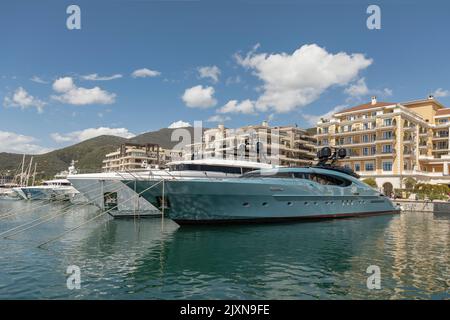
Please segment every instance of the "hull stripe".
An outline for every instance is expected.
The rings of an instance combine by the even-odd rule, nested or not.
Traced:
[[[308,216],[284,217],[258,218],[252,218],[220,219],[206,219],[202,220],[188,219],[172,219],[177,223],[181,225],[191,225],[200,224],[204,225],[209,224],[230,224],[253,223],[274,223],[281,222],[304,221],[311,221],[333,219],[345,218],[358,217],[363,217],[383,215],[394,214],[399,214],[401,210],[391,210],[389,211],[383,211],[363,212],[355,213],[333,214],[320,215]]]

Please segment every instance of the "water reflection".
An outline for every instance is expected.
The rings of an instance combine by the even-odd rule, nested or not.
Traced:
[[[449,298],[450,214],[409,213],[403,215],[327,221],[310,223],[208,227],[179,227],[173,221],[157,219],[114,220],[107,216],[100,218],[48,245],[45,250],[35,248],[37,244],[90,219],[99,212],[94,208],[80,207],[48,223],[8,240],[0,239],[0,298],[32,298],[177,299],[189,298],[196,299],[246,298],[265,299],[356,299]],[[65,208],[61,205],[55,205],[0,221],[0,230],[5,230],[53,211],[57,213]],[[82,289],[71,291],[66,288],[66,268],[70,265],[80,266],[82,274]],[[366,286],[368,265],[378,265],[381,269],[381,290],[368,290]],[[26,208],[30,202],[0,204],[3,213],[10,206]]]

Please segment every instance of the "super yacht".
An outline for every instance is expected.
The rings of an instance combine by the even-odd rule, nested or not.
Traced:
[[[89,202],[97,206],[102,209],[106,209],[114,207],[119,211],[127,212],[128,211],[132,213],[136,210],[141,211],[157,211],[161,206],[162,183],[156,184],[161,181],[171,180],[198,179],[209,179],[231,177],[239,177],[244,173],[258,169],[266,169],[273,168],[273,166],[265,163],[248,161],[210,158],[200,159],[174,161],[167,164],[167,168],[146,168],[142,170],[122,172],[109,172],[101,173],[69,175],[67,178],[74,187],[87,198]],[[155,184],[155,187],[150,190],[145,191],[150,186]],[[139,197],[135,197],[138,193]]]
[[[389,198],[359,180],[357,174],[350,170],[335,165],[337,159],[345,157],[345,150],[341,149],[333,151],[329,148],[325,148],[318,153],[319,162],[316,166],[293,168],[277,168],[263,169],[246,173],[239,177],[226,177],[207,179],[168,179],[165,183],[164,194],[155,194],[156,191],[142,193],[149,202],[155,202],[162,197],[169,217],[179,224],[201,224],[243,222],[271,222],[307,219],[342,218],[350,217],[399,213],[399,209],[395,206]],[[150,182],[140,184],[140,189],[144,190],[150,186]]]

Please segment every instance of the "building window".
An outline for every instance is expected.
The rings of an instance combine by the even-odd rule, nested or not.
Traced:
[[[392,153],[392,145],[388,144],[389,145],[383,145],[382,148],[382,153]]]
[[[383,171],[392,171],[392,162],[390,161],[386,161],[388,162],[384,162],[382,163]]]
[[[365,147],[364,149],[363,147],[363,156],[368,156],[369,154],[369,148]]]
[[[363,135],[362,137],[362,141],[366,143],[367,142],[369,142],[369,136],[367,135]]]
[[[385,126],[392,126],[392,119],[384,119],[383,124]]]
[[[443,130],[439,130],[441,131],[438,131],[437,137],[448,137],[448,131]]]
[[[366,162],[365,165],[365,171],[374,171],[374,166],[373,162]]]
[[[376,146],[372,146],[371,149],[371,154],[374,155],[376,154]]]
[[[355,163],[355,171],[358,172],[361,170],[360,165],[359,163]]]
[[[391,139],[393,136],[393,132],[391,131],[384,131],[382,134],[382,138],[385,140]]]

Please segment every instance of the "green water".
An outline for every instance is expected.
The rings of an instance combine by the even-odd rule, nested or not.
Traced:
[[[410,213],[394,216],[386,216],[307,223],[209,227],[179,227],[172,221],[159,219],[117,220],[104,216],[41,248],[37,245],[99,214],[94,207],[74,207],[64,215],[7,239],[0,238],[0,299],[66,298],[74,299],[450,299],[450,214]],[[45,215],[57,214],[68,209],[66,204],[53,204],[29,211],[24,211],[38,205],[32,201],[0,201],[0,212],[22,212],[16,215],[0,219],[0,232]],[[68,265],[77,265],[81,272],[81,289],[69,290],[66,285]],[[371,265],[379,266],[381,273],[381,289],[368,290],[366,268]]]

